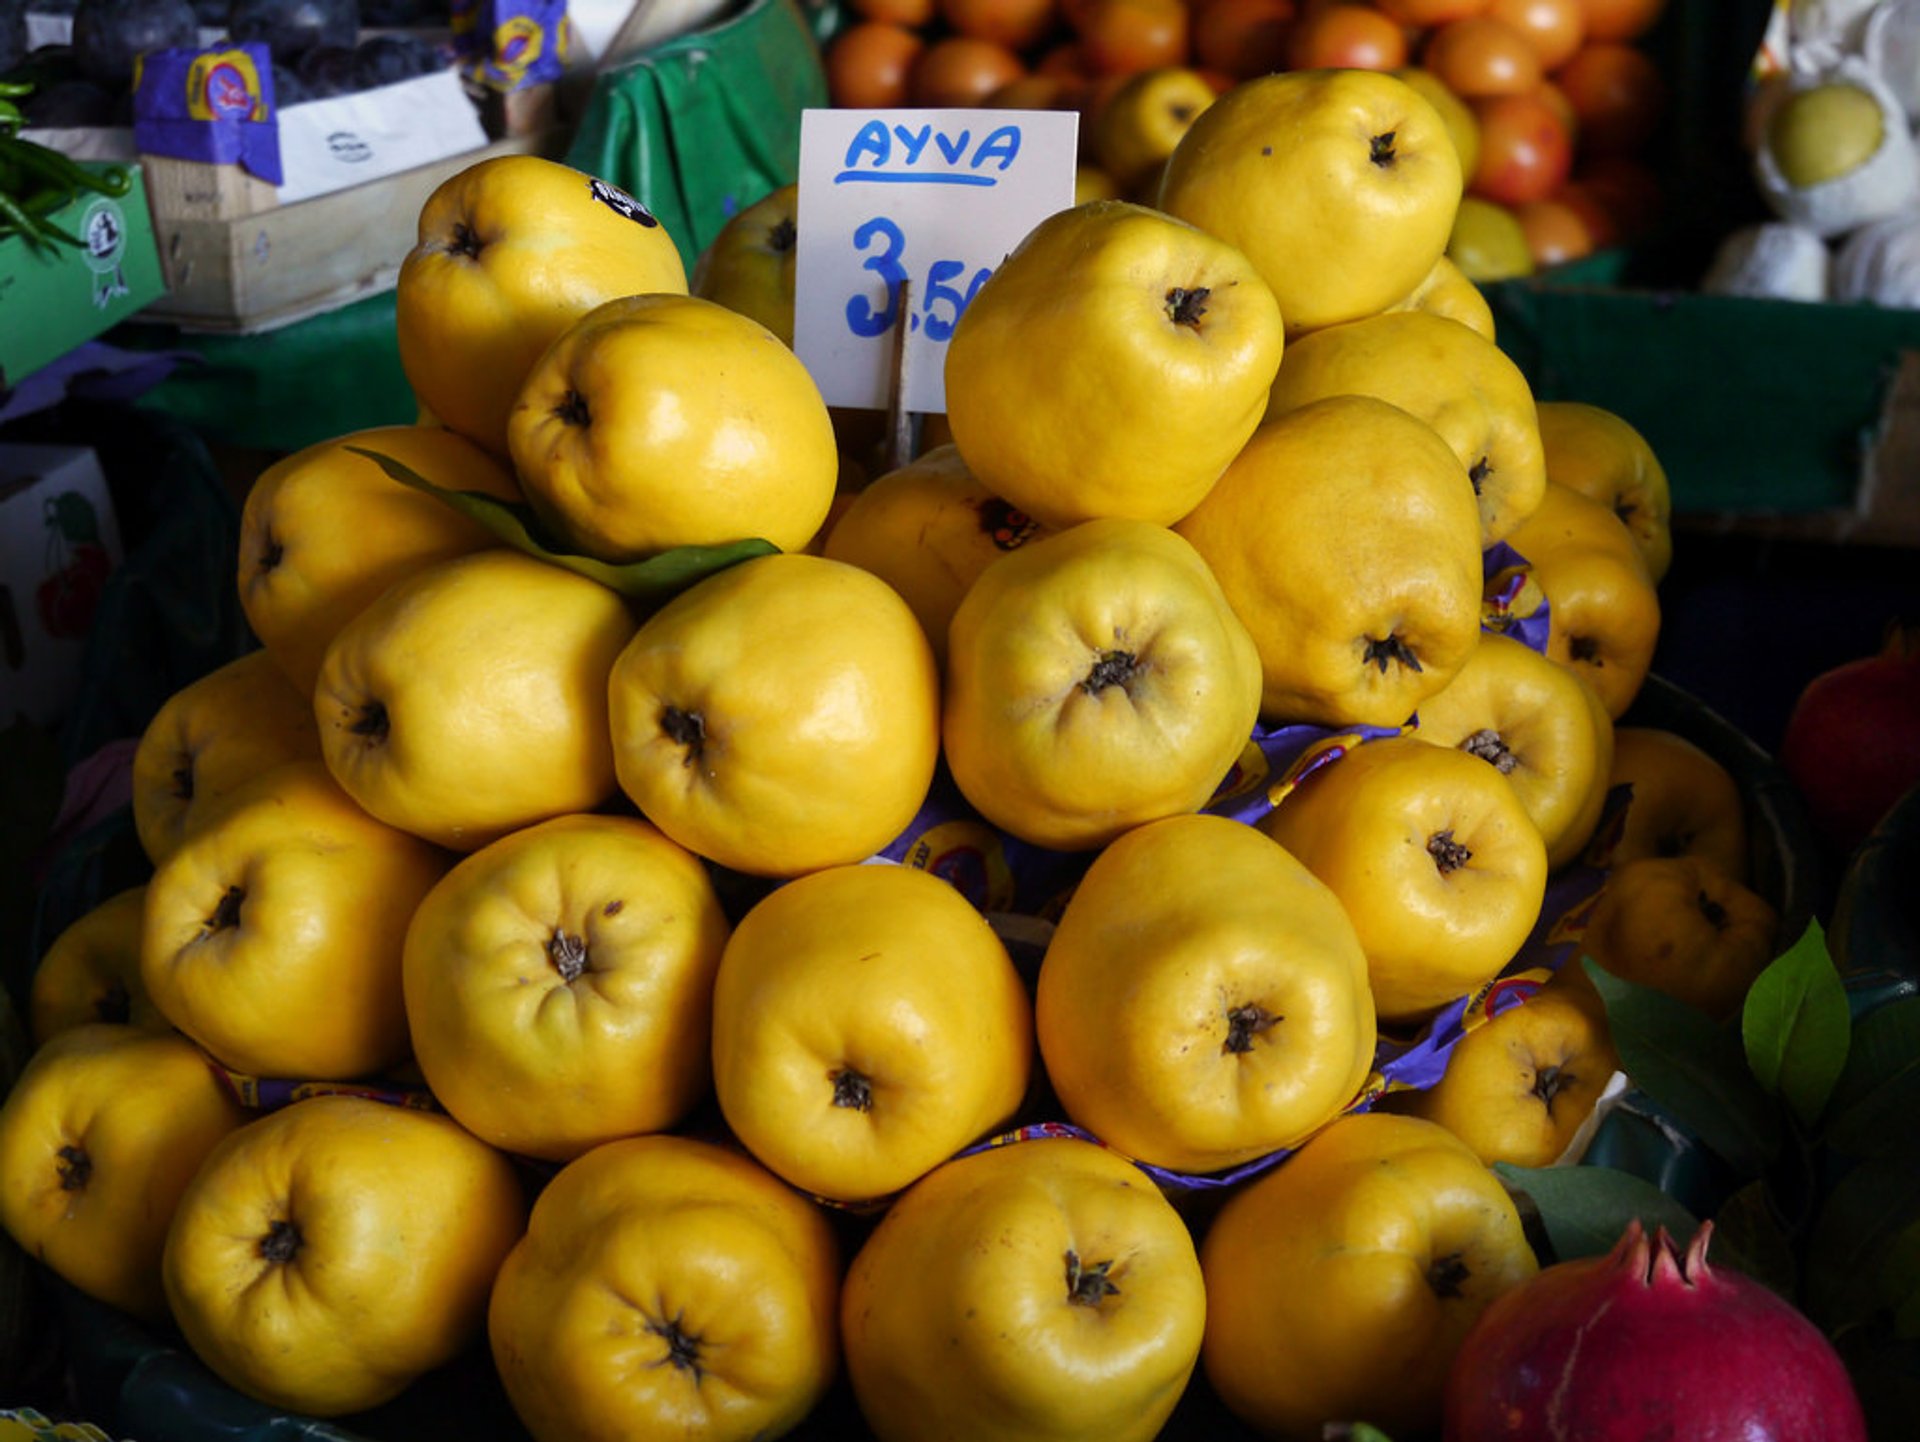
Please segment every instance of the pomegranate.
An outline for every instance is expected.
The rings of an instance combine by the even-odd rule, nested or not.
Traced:
[[[1851,660],[1817,676],[1807,684],[1793,706],[1782,738],[1780,763],[1807,802],[1814,824],[1826,841],[1844,854],[1852,852],[1900,797],[1920,782],[1920,626],[1893,626],[1879,654]]]
[[[1713,1223],[1703,1222],[1683,1255],[1663,1227],[1652,1244],[1636,1218],[1608,1255],[1553,1264],[1496,1299],[1470,1329],[1447,1376],[1443,1442],[1867,1442],[1862,1410],[1844,1365],[1819,1328],[1780,1297],[1740,1273],[1713,1271],[1705,1260]]]

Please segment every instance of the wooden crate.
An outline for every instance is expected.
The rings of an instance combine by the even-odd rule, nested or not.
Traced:
[[[420,209],[438,184],[481,160],[504,154],[553,152],[556,137],[549,132],[508,136],[483,147],[364,184],[284,205],[277,203],[274,188],[232,165],[220,166],[145,156],[148,199],[168,294],[148,306],[143,315],[203,332],[248,333],[275,328],[393,288],[401,264],[415,242]]]

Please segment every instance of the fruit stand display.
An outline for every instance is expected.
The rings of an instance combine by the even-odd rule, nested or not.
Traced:
[[[1547,255],[1539,205],[1627,222],[1577,186],[1572,131],[1532,192],[1461,140],[1515,139],[1547,73],[1606,160],[1602,101],[1637,145],[1638,61],[1569,66],[1649,33],[1660,7],[1591,0],[1592,38],[1568,44],[1569,5],[1093,0],[1046,14],[1074,54],[1047,60],[1007,6],[825,17],[763,0],[598,84],[566,160],[512,146],[436,176],[382,312],[411,412],[284,447],[186,561],[136,537],[107,590],[77,736],[56,845],[32,855],[16,1066],[0,1110],[0,1275],[25,1279],[23,1305],[0,1310],[23,1404],[145,1442],[617,1437],[1350,1439],[1440,1442],[1554,1434],[1574,1396],[1577,1434],[1630,1442],[1725,1431],[1834,1442],[1902,1437],[1917,1388],[1910,1094],[1919,963],[1901,907],[1920,757],[1910,645],[1807,688],[1800,737],[1855,733],[1846,770],[1802,738],[1777,761],[1654,664],[1697,451],[1624,417],[1526,318],[1589,297]],[[848,105],[1087,106],[1079,192],[964,291],[913,297],[943,349],[942,411],[888,414],[830,404],[796,337],[797,123],[820,81]],[[845,45],[872,26],[963,51],[972,91],[845,92]],[[1198,60],[1178,127],[1125,129],[1130,83]],[[814,48],[825,58],[755,113],[719,103],[772,54]],[[140,630],[171,609],[198,645],[142,699]],[[1529,277],[1488,274],[1469,201],[1518,226]],[[1570,332],[1647,298],[1624,269]],[[1291,36],[1284,54],[1241,62],[1265,25]],[[27,768],[46,734],[14,729]]]

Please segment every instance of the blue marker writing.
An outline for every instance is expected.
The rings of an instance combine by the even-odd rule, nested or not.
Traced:
[[[953,185],[988,187],[997,184],[997,172],[1005,172],[1017,158],[1021,143],[1020,127],[1010,124],[996,127],[974,147],[970,130],[949,134],[926,124],[913,131],[898,123],[890,128],[878,120],[870,120],[862,126],[848,146],[843,169],[834,176],[835,184],[870,183]],[[992,173],[986,168],[997,161]]]

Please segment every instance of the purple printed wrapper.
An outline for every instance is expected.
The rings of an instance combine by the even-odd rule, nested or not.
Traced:
[[[570,38],[565,0],[465,0],[454,7],[452,30],[456,52],[463,57],[463,68],[470,80],[501,93],[558,80],[564,74]]]
[[[265,43],[248,43],[208,49],[176,48],[147,52],[138,60],[134,84],[134,141],[139,152],[210,164],[238,164],[251,175],[278,187],[283,179],[270,54]]]
[[[462,59],[469,59],[482,53],[486,49],[485,32],[482,21],[482,0],[449,0],[449,29],[454,50]]]
[[[968,803],[943,765],[913,822],[875,858],[931,872],[950,883],[984,914],[1006,913],[1053,920],[1097,852],[1062,852],[1024,842],[989,823]],[[1272,728],[1256,727],[1241,755],[1203,811],[1252,824],[1272,809],[1294,784],[1369,738],[1400,734],[1399,728],[1355,727],[1340,729],[1303,725]]]
[[[1497,542],[1483,552],[1483,577],[1482,628],[1517,638],[1536,652],[1546,653],[1550,623],[1548,603],[1536,586],[1530,586],[1530,563],[1505,542]]]
[[[311,1097],[326,1095],[349,1095],[419,1110],[443,1111],[425,1085],[385,1079],[354,1082],[312,1081],[257,1077],[234,1071],[214,1063],[215,1074],[241,1105],[252,1110],[271,1111]]]

